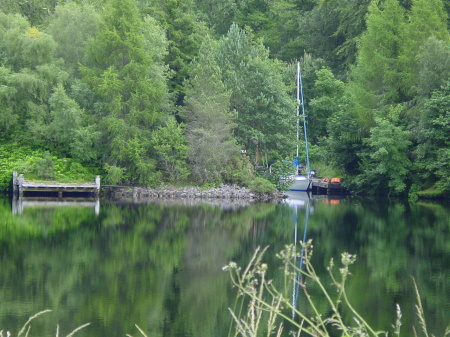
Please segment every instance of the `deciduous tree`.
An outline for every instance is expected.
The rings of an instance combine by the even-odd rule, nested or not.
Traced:
[[[269,53],[261,44],[254,42],[248,34],[237,26],[233,25],[227,35],[220,40],[218,55],[218,63],[222,71],[223,83],[231,93],[231,107],[237,111],[237,126],[235,130],[235,135],[239,144],[258,157],[259,152],[269,153],[274,152],[283,157],[291,155],[295,140],[295,102],[290,96],[289,89],[283,77],[285,73],[285,65],[278,61],[269,59]],[[295,76],[289,79],[294,82]]]

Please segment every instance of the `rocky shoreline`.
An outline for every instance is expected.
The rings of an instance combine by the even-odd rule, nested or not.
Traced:
[[[272,194],[263,194],[257,193],[247,188],[234,185],[222,185],[219,187],[211,187],[207,188],[203,187],[193,186],[176,187],[172,186],[165,186],[158,188],[135,187],[127,186],[101,186],[101,196],[113,199],[133,199],[137,200],[142,199],[194,199],[237,200],[235,199],[250,201],[277,201],[285,199],[286,195],[280,192],[276,192]]]

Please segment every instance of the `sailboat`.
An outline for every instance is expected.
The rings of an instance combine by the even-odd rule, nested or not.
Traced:
[[[296,161],[296,173],[293,178],[293,182],[288,190],[295,191],[310,191],[312,187],[312,179],[310,167],[309,156],[309,152],[307,134],[306,116],[305,109],[302,80],[300,62],[297,62],[297,78],[296,76],[297,84],[297,107],[296,111],[297,119],[296,123],[297,127]],[[306,161],[306,175],[299,175],[299,141],[300,131],[299,133],[300,125],[300,111],[299,109],[300,105],[302,109],[302,113],[304,136],[305,141]]]

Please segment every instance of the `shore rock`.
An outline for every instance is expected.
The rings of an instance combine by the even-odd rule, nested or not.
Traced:
[[[248,201],[278,201],[287,198],[285,194],[278,192],[271,194],[263,194],[257,193],[247,188],[234,185],[222,185],[219,187],[213,187],[207,188],[195,186],[173,187],[175,186],[165,186],[158,188],[137,187],[123,186],[102,186],[101,191],[101,195],[112,199],[155,199],[159,198],[168,199],[218,199],[227,200],[244,199]]]

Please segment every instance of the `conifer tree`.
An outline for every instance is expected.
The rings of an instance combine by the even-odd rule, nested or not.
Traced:
[[[234,119],[234,113],[230,111],[230,98],[231,92],[227,90],[222,82],[222,73],[216,62],[216,47],[211,37],[206,36],[200,49],[198,56],[191,65],[192,77],[185,83],[186,91],[185,105],[183,117],[187,122],[186,131],[189,147],[189,160],[192,165],[192,172],[195,179],[202,182],[221,182],[223,178],[227,164],[238,152],[237,146],[233,137]]]
[[[401,40],[399,58],[401,69],[402,90],[408,99],[413,98],[417,91],[419,69],[418,64],[418,56],[422,47],[431,36],[446,43],[450,43],[450,35],[447,26],[447,17],[442,0],[413,0],[407,23],[404,30],[403,37]]]
[[[150,133],[158,124],[162,115],[161,106],[165,101],[167,90],[163,71],[155,70],[158,66],[146,50],[145,36],[142,31],[143,21],[139,15],[137,6],[134,0],[110,0],[103,16],[103,22],[97,35],[90,45],[90,63],[82,69],[86,83],[90,84],[99,99],[97,105],[100,118],[99,128],[102,133],[104,161],[107,165],[108,171],[117,178],[117,172],[124,172],[122,182],[141,184],[155,184],[158,180],[155,174],[155,159],[151,158],[150,145]],[[155,59],[162,58],[153,55]]]
[[[200,20],[198,15],[194,8],[194,0],[152,0],[145,5],[142,11],[148,14],[155,18],[163,28],[169,42],[167,52],[164,58],[164,62],[169,66],[171,76],[169,80],[169,89],[172,94],[172,98],[176,105],[183,105],[184,92],[183,81],[189,78],[190,74],[190,69],[189,64],[195,58],[202,42],[202,38],[207,34],[207,28],[203,21]]]
[[[397,102],[400,100],[399,93],[400,77],[398,63],[398,57],[404,23],[404,12],[397,0],[386,0],[381,3],[374,1],[370,4],[367,19],[367,29],[361,38],[359,46],[356,65],[351,74],[352,79],[351,90],[356,102],[360,109],[367,111],[375,108],[379,108],[381,104],[392,102]]]

